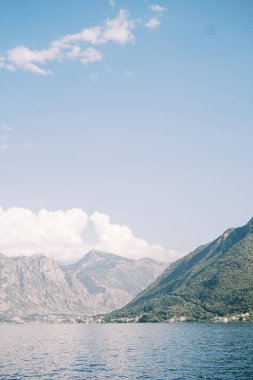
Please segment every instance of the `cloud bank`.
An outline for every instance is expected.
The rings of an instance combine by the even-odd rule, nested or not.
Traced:
[[[69,260],[72,255],[75,257],[79,255],[83,248],[84,244],[82,236],[85,229],[88,223],[88,216],[80,209],[74,209],[66,211],[54,211],[40,210],[37,214],[27,209],[14,207],[6,210],[0,209],[0,251],[10,256],[17,255],[21,255],[44,254],[63,261]]]
[[[100,26],[86,28],[75,34],[68,34],[57,40],[52,41],[47,49],[37,50],[33,50],[28,47],[21,45],[9,50],[0,56],[0,69],[5,69],[9,71],[14,71],[21,70],[30,72],[41,75],[50,75],[51,71],[43,67],[50,62],[78,61],[84,64],[100,61],[103,59],[103,53],[97,48],[110,42],[120,45],[124,45],[134,41],[134,37],[133,33],[134,23],[130,18],[127,10],[121,9],[115,19],[108,19]]]
[[[130,228],[124,225],[112,224],[109,216],[97,211],[90,216],[81,209],[73,209],[65,211],[60,210],[56,211],[41,210],[35,213],[28,209],[14,207],[6,210],[0,208],[0,252],[10,256],[39,254],[43,254],[61,262],[71,262],[79,259],[91,249],[98,249],[130,258],[137,259],[146,257],[167,262],[172,261],[182,256],[177,252],[165,248],[159,245],[151,244],[143,239],[136,237]],[[91,228],[95,236],[95,241],[90,241],[88,237],[88,227]]]

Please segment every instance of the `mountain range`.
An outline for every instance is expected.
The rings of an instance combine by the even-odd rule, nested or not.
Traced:
[[[70,265],[62,265],[49,258],[42,255],[10,257],[0,254],[0,321],[15,317],[26,318],[38,315],[58,314],[71,315],[91,315],[109,312],[125,305],[139,292],[145,288],[161,274],[167,265],[150,259],[133,260],[109,253],[93,250],[87,254],[79,261]]]
[[[105,321],[119,321],[123,320],[145,322],[151,321],[208,320],[219,317],[229,316],[237,314],[248,315],[253,313],[253,217],[245,226],[237,228],[231,228],[209,244],[204,245],[170,265],[159,278],[143,291],[138,294],[131,302],[120,310],[113,312],[105,317]]]
[[[203,321],[237,315],[253,317],[253,218],[243,227],[229,229],[212,242],[201,246],[179,260],[169,265],[149,259],[131,260],[114,254],[93,250],[77,262],[69,265],[60,264],[43,255],[8,257],[0,253],[0,322],[17,317],[28,318],[45,315],[96,316],[92,321],[113,322],[126,322]]]

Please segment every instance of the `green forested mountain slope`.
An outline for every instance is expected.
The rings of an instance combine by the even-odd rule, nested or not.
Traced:
[[[190,320],[210,319],[216,315],[221,316],[253,311],[253,218],[243,227],[228,230],[218,238],[209,244],[200,247],[186,256],[169,266],[161,276],[125,307],[108,315],[106,319],[141,316],[140,320],[147,321],[163,321],[175,317],[183,316]]]

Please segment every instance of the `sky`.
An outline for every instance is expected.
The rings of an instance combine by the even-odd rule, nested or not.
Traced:
[[[131,0],[74,0],[1,0],[0,9],[0,250],[8,255],[45,253],[58,260],[69,261],[76,259],[92,247],[134,258],[149,257],[168,261],[175,260],[198,246],[214,239],[228,228],[245,224],[252,217],[253,159],[253,116],[252,111],[253,91],[253,23],[253,2],[249,0],[243,2],[231,0],[163,0],[159,1]]]

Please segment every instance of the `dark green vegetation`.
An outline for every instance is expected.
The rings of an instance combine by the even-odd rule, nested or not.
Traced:
[[[243,227],[228,230],[218,238],[209,244],[202,246],[176,262],[170,265],[160,277],[147,288],[136,296],[134,300],[123,308],[106,316],[104,321],[116,320],[122,318],[136,318],[140,322],[168,321],[172,318],[184,320],[210,320],[216,316],[239,315],[243,313],[249,313],[252,319],[253,305],[253,218]]]

